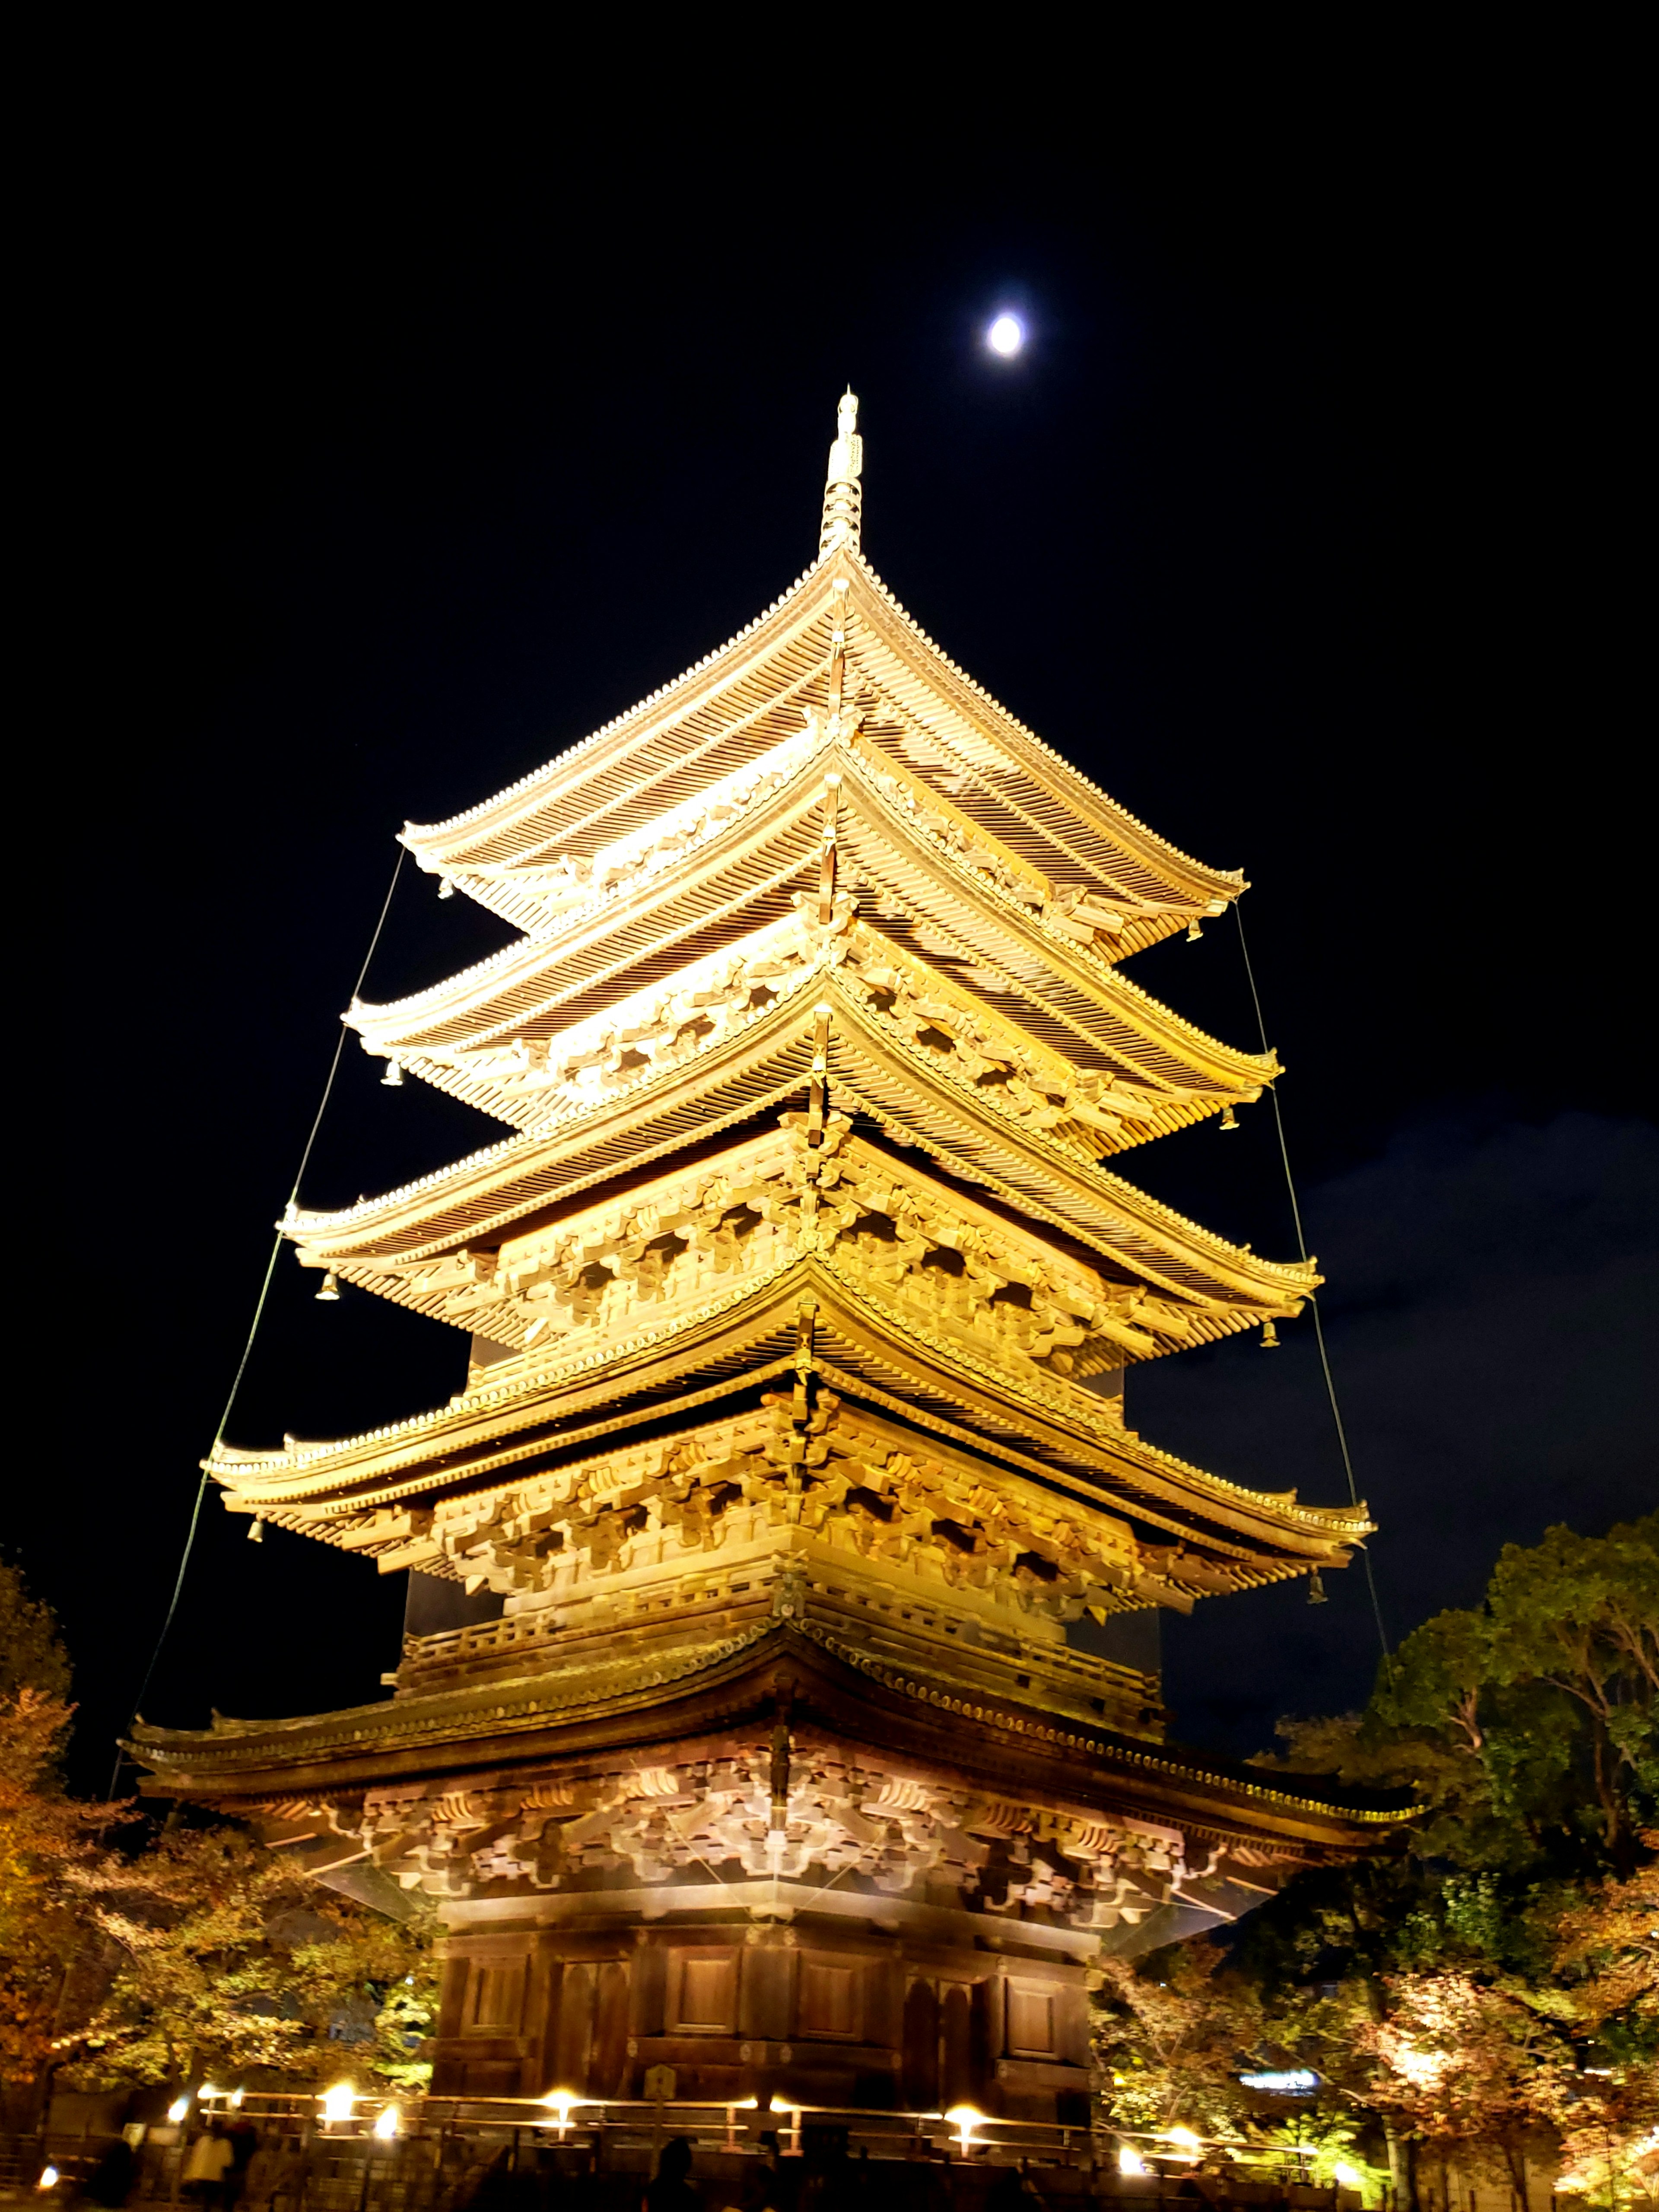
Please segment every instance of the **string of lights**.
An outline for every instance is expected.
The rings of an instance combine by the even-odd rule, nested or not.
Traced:
[[[186,1534],[166,1614],[129,1713],[128,1726],[137,1717],[174,1620],[198,1531],[209,1477],[205,1464],[199,1476]],[[209,1455],[217,1449],[230,1420],[263,1319],[276,1267],[285,1238],[281,1228],[274,1236],[251,1322],[214,1435]],[[284,1218],[297,1206],[299,1194],[337,1076],[347,1035],[342,1017],[326,1079],[300,1159],[284,1210]],[[407,853],[400,845],[390,884],[351,994],[354,1002],[360,995],[381,937]],[[118,1747],[107,1795],[113,1797],[125,1754]]]

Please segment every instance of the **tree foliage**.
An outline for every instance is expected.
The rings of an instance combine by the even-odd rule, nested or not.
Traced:
[[[68,1660],[50,1609],[32,1597],[16,1568],[0,1560],[0,2081],[27,2085],[39,2081],[50,2065],[60,2027],[82,1999],[92,1963],[70,1877],[97,1856],[99,1833],[122,1818],[122,1808],[72,1801],[61,1786],[60,1758],[73,1719]]]
[[[309,1881],[240,1827],[155,1826],[129,1805],[74,1801],[63,1788],[58,1758],[71,1721],[69,1664],[49,1610],[31,1598],[16,1571],[0,1563],[0,2081],[37,2088],[59,2066],[85,2087],[244,2078],[252,2069],[272,2069],[287,2078],[352,2075],[362,2083],[419,2087],[430,2070],[422,2047],[433,2016],[434,1985],[428,1931],[385,1917]]]
[[[270,2069],[289,2079],[352,2075],[362,2082],[419,2087],[429,2070],[420,2046],[430,2027],[434,1997],[430,1940],[425,1928],[398,1923],[297,1876],[290,1867],[240,1829],[167,1829],[131,1859],[111,1856],[73,1877],[113,1967],[106,1995],[77,2035],[76,2076],[87,2085],[246,2079],[252,2069]]]
[[[1239,2051],[1251,2048],[1259,2029],[1258,2009],[1249,1984],[1218,1974],[1225,1955],[1214,1943],[1196,1940],[1158,1954],[1139,1968],[1109,1956],[1098,1969],[1096,2045],[1111,2118],[1132,2130],[1156,2131],[1180,2124],[1206,2136],[1223,2132],[1237,2122],[1243,2101],[1237,2079]]]
[[[1590,1538],[1553,1528],[1538,1546],[1504,1547],[1481,1607],[1443,1613],[1418,1628],[1382,1668],[1363,1714],[1283,1722],[1279,1770],[1337,1775],[1346,1784],[1408,1789],[1418,1810],[1388,1846],[1352,1864],[1305,1870],[1274,1900],[1185,1966],[1167,1958],[1109,1970],[1103,1995],[1103,2094],[1120,2125],[1167,2126],[1172,2115],[1204,2134],[1249,2124],[1234,2076],[1250,2063],[1310,2068],[1322,2083],[1302,2129],[1357,2128],[1370,2151],[1451,2148],[1496,2165],[1524,2193],[1529,2155],[1559,2146],[1561,2189],[1630,2207],[1659,2173],[1659,1785],[1655,1714],[1659,1681],[1659,1514]],[[1410,2197],[1410,2155],[1396,2163]]]
[[[1366,1712],[1346,1719],[1282,1723],[1287,1753],[1278,1763],[1291,1771],[1336,1772],[1348,1783],[1409,1785],[1422,1808],[1412,1844],[1419,1860],[1534,1880],[1631,1874],[1639,1858],[1638,1831],[1659,1819],[1659,1512],[1589,1539],[1558,1526],[1535,1547],[1504,1547],[1480,1609],[1442,1613],[1415,1631],[1383,1666]]]
[[[29,1688],[67,1708],[71,1677],[69,1660],[51,1609],[31,1595],[21,1571],[12,1564],[0,1558],[0,1699],[14,1700],[21,1689]]]

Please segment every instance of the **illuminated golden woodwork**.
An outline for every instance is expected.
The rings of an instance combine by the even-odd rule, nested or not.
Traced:
[[[1345,1564],[1366,1515],[1250,1490],[1162,1452],[1125,1423],[1128,1367],[1294,1315],[1319,1279],[1310,1265],[1266,1261],[1180,1217],[1101,1164],[1115,1154],[1258,1097],[1278,1063],[1205,1036],[1120,972],[1126,957],[1224,908],[1244,884],[1170,848],[1039,743],[916,629],[863,559],[857,402],[842,402],[817,562],[738,638],[542,771],[450,823],[403,833],[420,866],[514,925],[516,944],[428,992],[348,1014],[368,1052],[490,1114],[512,1133],[444,1171],[337,1213],[295,1212],[283,1224],[303,1264],[469,1334],[467,1383],[447,1405],[359,1437],[213,1455],[228,1505],[453,1591],[454,1620],[410,1635],[386,1703],[306,1720],[139,1734],[158,1786],[244,1811],[324,1879],[440,1899],[453,1938],[438,2087],[536,2094],[556,2069],[611,2095],[665,2061],[723,2097],[781,2090],[821,2103],[949,2100],[1052,2115],[1079,2094],[1082,1969],[1103,1944],[1130,1950],[1243,1911],[1308,1856],[1352,1850],[1372,1817],[1164,1747],[1156,1670],[1101,1645],[1111,1623]],[[953,2045],[952,1989],[986,2021]]]

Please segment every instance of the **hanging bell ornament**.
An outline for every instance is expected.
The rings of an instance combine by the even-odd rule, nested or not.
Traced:
[[[1279,1340],[1274,1322],[1271,1318],[1263,1322],[1261,1342],[1261,1349],[1279,1349]]]
[[[438,893],[440,900],[447,900],[454,896],[454,886],[450,878],[445,877],[441,879]]]
[[[1316,1567],[1310,1571],[1308,1600],[1310,1605],[1322,1605],[1328,1601],[1320,1571]]]
[[[389,1060],[386,1070],[381,1079],[382,1087],[400,1087],[404,1080],[400,1061],[394,1058]]]
[[[1231,1104],[1223,1107],[1220,1117],[1219,1127],[1222,1132],[1236,1132],[1239,1126],[1233,1109]]]
[[[1194,917],[1190,922],[1187,934],[1187,939],[1189,943],[1200,941],[1202,936],[1201,922],[1199,918]]]
[[[248,1540],[257,1543],[262,1543],[264,1539],[264,1523],[261,1519],[256,1518],[250,1522],[247,1533]]]
[[[325,1272],[323,1281],[315,1295],[318,1302],[338,1302],[340,1295],[336,1271],[331,1269]]]

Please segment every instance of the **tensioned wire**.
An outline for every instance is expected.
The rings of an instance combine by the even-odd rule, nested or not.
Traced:
[[[1359,1506],[1355,1474],[1323,1329],[1316,1291],[1308,1293],[1321,1366],[1352,1504]],[[1299,1257],[1305,1266],[1309,1258],[1276,1083],[1267,1086]],[[1263,1054],[1271,1051],[1242,915],[1242,900],[1233,901],[1233,911]],[[1386,1632],[1373,1565],[1369,1550],[1361,1546],[1365,1577],[1379,1643],[1385,1664],[1392,1674],[1392,1656]]]
[[[165,1643],[173,1624],[198,1528],[210,1471],[203,1466],[167,1611],[129,1716],[128,1727],[137,1718]],[[210,1462],[219,1447],[233,1413],[264,1312],[277,1261],[287,1237],[280,1227],[274,1237],[251,1322],[208,1455]],[[284,1219],[293,1212],[337,1078],[347,1034],[343,1016],[330,1067],[284,1209]],[[354,1003],[360,994],[382,933],[407,851],[400,847],[390,884],[352,992]],[[108,1793],[112,1797],[125,1754],[118,1748]]]
[[[210,1474],[203,1467],[168,1607],[131,1709],[128,1726],[137,1718],[174,1620],[197,1535]],[[219,1446],[232,1414],[262,1321],[285,1236],[280,1228],[273,1239],[249,1328],[208,1455],[210,1461]],[[1309,1294],[1322,1370],[1352,1504],[1359,1504],[1352,1456],[1333,1374],[1316,1293]],[[292,1212],[332,1092],[346,1040],[343,1018],[325,1080],[283,1212]],[[1299,1256],[1305,1265],[1308,1257],[1301,1214],[1276,1085],[1267,1086]],[[354,1002],[360,994],[384,929],[406,853],[400,848],[391,881],[352,992]],[[1240,902],[1233,902],[1233,910],[1262,1050],[1270,1051],[1260,996],[1248,947]],[[1391,1658],[1371,1558],[1365,1550],[1363,1563],[1380,1647],[1386,1662]],[[124,1754],[118,1749],[108,1793],[112,1798]]]

